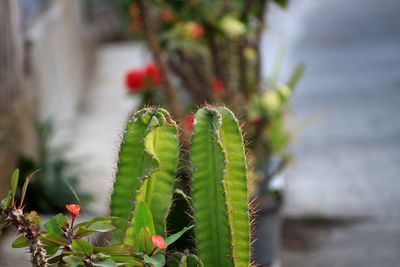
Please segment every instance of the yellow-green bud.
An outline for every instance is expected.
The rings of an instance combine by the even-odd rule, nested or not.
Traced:
[[[279,92],[284,99],[288,99],[291,96],[292,92],[292,91],[287,85],[283,84],[284,85],[280,85],[278,89]]]
[[[232,16],[227,15],[221,20],[220,25],[222,31],[231,38],[236,38],[241,36],[245,34],[246,29],[245,25],[239,20]]]
[[[280,99],[276,91],[272,90],[271,90],[264,93],[261,100],[262,104],[266,109],[271,110],[275,110],[279,108],[280,104],[281,104]]]
[[[257,56],[257,51],[256,53],[255,49],[248,47],[247,46],[244,50],[244,55],[247,60],[253,62],[251,61],[255,61]]]

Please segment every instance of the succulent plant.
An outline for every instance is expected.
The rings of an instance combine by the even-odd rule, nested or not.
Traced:
[[[196,228],[196,246],[199,259],[207,266],[248,266],[250,259],[250,229],[248,201],[246,159],[243,140],[238,120],[228,108],[205,106],[197,111],[195,116],[190,156],[193,173],[192,185],[193,191],[192,196],[193,212]],[[114,221],[116,228],[114,232],[115,241],[133,245],[133,232],[137,203],[147,203],[154,219],[155,234],[165,234],[165,220],[170,207],[179,153],[177,126],[170,116],[168,112],[162,109],[149,107],[137,112],[128,123],[123,138],[120,149],[118,167],[111,205],[111,215],[119,218]],[[182,255],[182,261],[194,257]]]
[[[145,201],[153,215],[155,229],[158,234],[165,234],[165,221],[172,202],[172,198],[175,176],[175,172],[177,167],[179,154],[179,146],[177,125],[171,118],[169,114],[166,110],[159,108],[146,108],[139,111],[128,121],[121,145],[120,150],[115,183],[111,203],[111,215],[118,217],[114,222],[116,229],[114,236],[115,241],[130,242],[129,238],[126,234],[133,219],[138,201]]]
[[[250,255],[250,234],[246,172],[246,162],[243,141],[238,121],[230,110],[224,107],[219,108],[205,107],[196,112],[195,116],[194,131],[192,138],[191,157],[193,168],[192,195],[196,230],[196,236],[198,255],[203,262],[205,266],[248,266]]]
[[[65,205],[71,216],[71,222],[62,214],[56,215],[43,225],[45,230],[41,230],[39,217],[36,212],[27,213],[23,211],[25,194],[32,175],[26,178],[23,188],[23,195],[18,207],[15,200],[15,194],[18,182],[18,170],[11,179],[12,189],[8,195],[0,204],[0,223],[13,224],[20,235],[12,246],[16,248],[30,247],[33,266],[45,266],[56,263],[78,266],[115,266],[119,265],[160,267],[164,266],[191,267],[214,266],[222,267],[237,266],[248,266],[250,262],[250,231],[247,184],[247,171],[244,145],[238,121],[230,110],[225,107],[206,106],[196,111],[190,149],[190,166],[192,170],[192,197],[188,196],[181,190],[175,190],[175,199],[183,199],[185,204],[176,206],[192,208],[190,212],[194,218],[194,225],[179,226],[182,230],[166,236],[166,216],[175,216],[175,221],[182,221],[179,213],[169,212],[172,204],[176,173],[180,151],[177,125],[165,109],[150,107],[137,111],[127,123],[120,147],[118,167],[111,202],[111,217],[97,217],[75,225],[75,219],[80,213],[80,204]],[[165,250],[195,225],[196,255],[186,249],[183,251]],[[114,244],[103,247],[94,245],[84,239],[91,234],[113,232]]]

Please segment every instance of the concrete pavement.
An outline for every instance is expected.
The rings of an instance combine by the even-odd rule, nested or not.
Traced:
[[[349,219],[356,217],[365,219],[348,227],[337,226],[324,230],[324,236],[317,245],[306,249],[285,248],[283,255],[283,267],[312,267],[379,267],[400,266],[400,120],[398,116],[400,109],[400,2],[393,0],[374,1],[370,0],[333,1],[295,0],[287,13],[278,13],[271,16],[271,29],[276,24],[283,24],[284,38],[288,43],[288,66],[304,60],[308,68],[293,99],[294,124],[296,129],[292,148],[295,155],[295,161],[288,174],[285,214],[292,218],[301,218],[309,216]],[[309,231],[307,238],[312,239],[321,233]],[[276,35],[266,40],[277,40]]]

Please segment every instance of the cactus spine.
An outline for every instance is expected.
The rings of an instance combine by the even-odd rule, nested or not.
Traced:
[[[165,222],[172,200],[172,195],[179,153],[179,143],[176,123],[171,118],[168,112],[160,108],[146,108],[139,111],[128,121],[124,135],[120,146],[119,157],[115,182],[111,202],[111,215],[118,217],[114,222],[116,229],[114,232],[114,240],[117,242],[132,243],[132,238],[126,234],[135,213],[136,203],[143,200],[148,205],[153,216],[155,229],[157,234],[165,234]]]
[[[243,141],[238,122],[231,111],[224,107],[220,108],[204,107],[196,112],[191,151],[191,160],[193,167],[193,201],[194,215],[196,222],[196,237],[198,253],[205,266],[248,266],[250,255],[250,235],[245,155]]]

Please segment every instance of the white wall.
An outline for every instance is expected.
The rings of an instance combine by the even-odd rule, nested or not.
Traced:
[[[33,73],[35,90],[37,90],[37,97],[38,117],[42,120],[50,118],[54,121],[56,128],[62,131],[70,129],[75,119],[79,114],[78,109],[85,85],[85,77],[87,73],[88,58],[84,50],[84,27],[82,17],[82,8],[80,0],[54,0],[48,9],[36,19],[33,24],[28,27],[28,37],[31,41],[30,60]]]

